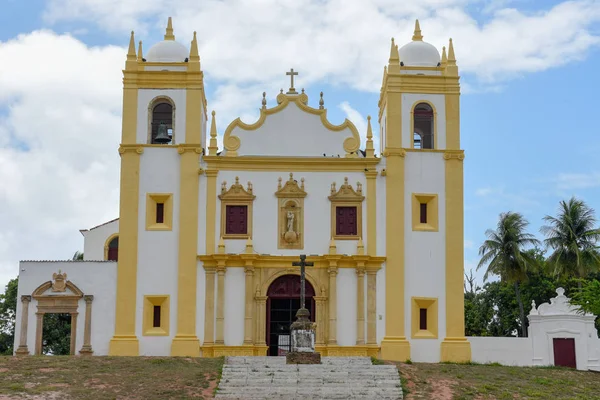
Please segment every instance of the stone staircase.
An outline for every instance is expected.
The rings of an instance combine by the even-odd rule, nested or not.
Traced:
[[[369,357],[323,357],[321,365],[287,365],[284,357],[226,357],[221,380],[216,395],[216,399],[284,399],[288,400],[299,399],[402,399],[402,392],[398,370],[394,365],[373,365]]]

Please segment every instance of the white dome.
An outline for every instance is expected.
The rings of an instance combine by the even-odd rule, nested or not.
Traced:
[[[184,62],[189,54],[189,50],[184,46],[174,40],[164,40],[153,45],[149,50],[145,58],[149,62]]]
[[[436,67],[440,61],[440,54],[436,48],[432,44],[419,40],[415,40],[405,45],[399,49],[400,60],[405,66],[428,67]]]

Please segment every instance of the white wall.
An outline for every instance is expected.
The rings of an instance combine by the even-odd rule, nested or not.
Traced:
[[[224,307],[225,320],[224,321],[224,339],[225,345],[232,346],[239,346],[243,344],[244,336],[245,302],[245,273],[243,267],[228,267],[225,274]]]
[[[103,261],[104,259],[104,249],[107,239],[114,234],[118,233],[119,227],[119,220],[117,219],[86,231],[82,231],[84,238],[84,260]]]
[[[110,340],[114,333],[116,290],[116,262],[45,262],[26,261],[20,263],[15,340],[15,351],[18,347],[21,329],[22,295],[31,295],[35,289],[45,282],[52,280],[52,276],[60,270],[67,274],[67,280],[72,282],[86,295],[94,295],[92,306],[92,325],[91,344],[95,355],[107,355]],[[35,350],[36,322],[37,300],[32,299],[28,312],[28,320],[27,343],[31,355]],[[78,317],[75,349],[78,355],[83,345],[85,321],[85,301],[81,299],[78,306]]]
[[[177,307],[178,246],[179,228],[180,157],[175,148],[153,148],[146,148],[141,156],[139,198],[137,291],[136,316],[136,330],[140,343],[140,355],[157,355],[168,356],[171,352],[171,342],[176,333]],[[142,336],[142,329],[144,295],[170,295],[170,329],[169,336]],[[146,193],[173,193],[173,218],[172,231],[146,231]]]
[[[267,116],[263,125],[255,130],[247,131],[237,127],[233,129],[231,134],[238,137],[242,144],[237,151],[239,155],[293,156],[303,156],[322,157],[324,153],[331,158],[331,155],[345,157],[343,143],[345,139],[352,136],[351,130],[347,128],[341,131],[333,131],[326,128],[321,121],[320,116],[303,111],[295,103],[291,103],[284,109],[274,114]],[[243,121],[250,124],[257,121]]]
[[[472,361],[480,363],[499,363],[503,365],[514,366],[529,366],[533,365],[533,347],[531,338],[499,337],[468,337],[471,347]]]
[[[402,141],[403,147],[410,148],[413,132],[410,132],[411,121],[410,114],[412,108],[417,102],[425,100],[434,104],[437,115],[434,124],[437,124],[437,149],[446,149],[446,133],[445,110],[445,95],[431,94],[409,94],[407,93],[402,95]]]
[[[159,96],[167,96],[175,103],[174,139],[172,144],[182,143],[185,139],[186,115],[186,89],[139,89],[138,94],[137,129],[136,139],[138,143],[148,144],[149,132],[148,122],[150,118],[148,108],[153,99]]]
[[[277,249],[277,226],[278,200],[275,194],[277,190],[278,178],[282,178],[284,182],[288,180],[290,171],[275,172],[253,171],[221,171],[217,177],[218,195],[220,191],[221,183],[226,180],[228,189],[235,181],[235,177],[239,176],[240,183],[247,187],[247,182],[251,180],[253,187],[253,193],[256,197],[253,204],[253,243],[255,251],[260,254],[296,255],[303,254],[327,254],[331,235],[331,203],[329,199],[331,183],[335,181],[337,190],[344,182],[344,177],[348,177],[350,183],[356,191],[356,182],[360,182],[363,186],[363,194],[366,198],[366,179],[363,172],[294,172],[294,178],[300,182],[300,178],[305,178],[305,189],[308,194],[304,200],[304,249],[300,250]],[[338,254],[356,254],[357,240],[336,240]],[[225,239],[226,253],[238,253],[244,251],[246,241],[237,239]],[[362,230],[364,246],[367,246],[366,227],[366,199],[362,203],[363,209]],[[216,220],[217,238],[220,237],[221,200],[217,199]],[[201,203],[200,208],[204,207]]]
[[[438,339],[416,339],[410,340],[414,349],[411,353],[413,361],[437,362],[440,358],[439,345],[446,335],[445,262],[446,235],[445,186],[445,165],[442,153],[426,152],[422,153],[408,152],[405,158],[405,247],[405,324],[407,336],[411,334],[411,297],[430,297],[438,299]],[[438,232],[412,231],[412,193],[438,194]]]
[[[357,278],[355,269],[339,268],[337,278],[337,341],[340,346],[352,346],[356,345],[357,327]]]

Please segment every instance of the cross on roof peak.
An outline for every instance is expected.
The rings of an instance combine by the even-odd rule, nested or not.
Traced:
[[[288,73],[287,71],[285,75],[290,76],[291,82],[290,87],[287,93],[288,94],[297,94],[297,93],[294,87],[294,76],[297,76],[298,74],[299,73],[292,68],[291,69]]]

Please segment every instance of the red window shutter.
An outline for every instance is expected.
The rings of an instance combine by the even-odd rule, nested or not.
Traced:
[[[161,306],[159,306],[155,305],[153,308],[153,327],[160,327],[161,325]]]
[[[427,330],[427,309],[425,308],[421,308],[420,311],[420,316],[419,320],[420,326],[419,330]]]
[[[111,261],[118,261],[118,246],[119,240],[117,236],[110,241],[108,248],[108,254],[107,259]]]
[[[427,223],[427,203],[421,203],[420,206],[420,223],[424,223],[423,224]]]
[[[356,207],[336,207],[336,235],[357,235],[357,211]]]
[[[226,208],[226,234],[247,234],[247,206],[228,205]]]
[[[164,203],[157,203],[156,206],[156,223],[164,223]]]

